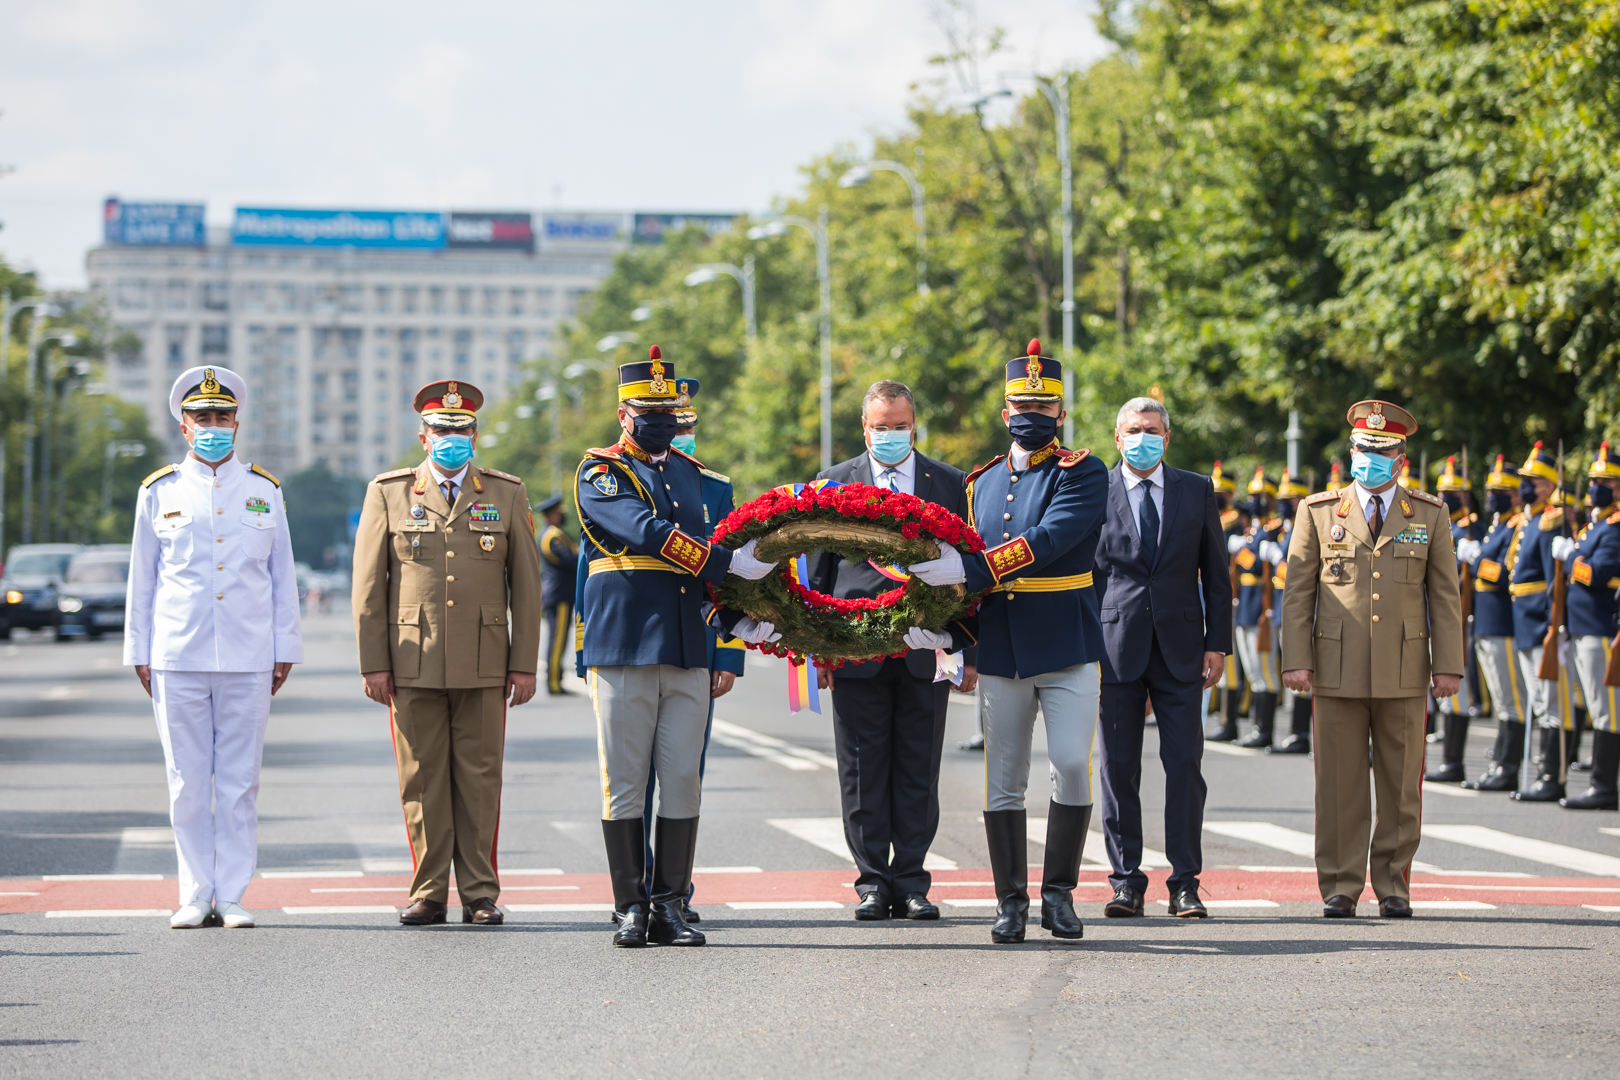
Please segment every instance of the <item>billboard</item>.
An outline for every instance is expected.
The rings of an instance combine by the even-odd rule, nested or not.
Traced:
[[[448,246],[454,249],[495,249],[534,252],[534,234],[531,214],[525,213],[451,212],[449,221]]]
[[[636,213],[634,217],[633,241],[640,244],[654,244],[661,243],[666,232],[677,232],[692,226],[701,227],[711,236],[731,231],[741,214],[705,213]]]
[[[237,208],[231,240],[236,244],[308,247],[352,247],[410,249],[442,249],[446,243],[445,216],[438,212],[322,210],[293,209]]]
[[[205,204],[155,203],[129,203],[110,197],[104,203],[104,243],[108,245],[129,246],[202,246],[206,244]]]
[[[624,214],[562,213],[547,213],[543,219],[543,240],[548,243],[611,243],[620,240],[623,230]]]

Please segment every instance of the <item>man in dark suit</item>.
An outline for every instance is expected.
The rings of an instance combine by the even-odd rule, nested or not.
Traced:
[[[926,898],[932,877],[922,866],[939,824],[938,785],[950,682],[936,681],[937,651],[963,652],[961,689],[971,692],[977,680],[972,636],[962,624],[940,634],[915,627],[906,635],[906,657],[846,665],[834,673],[818,670],[818,686],[831,689],[845,838],[858,866],[856,918],[865,921],[898,917],[915,920],[938,919],[938,909]],[[862,416],[867,452],[822,472],[818,478],[883,487],[935,503],[966,519],[967,511],[963,472],[915,451],[915,405],[907,386],[885,379],[873,384],[864,395]],[[831,553],[817,553],[810,566],[810,588],[841,599],[874,597],[897,586],[904,572],[866,562],[851,563]]]
[[[1168,410],[1153,398],[1139,397],[1127,402],[1118,413],[1115,440],[1123,459],[1109,474],[1109,505],[1097,554],[1104,644],[1101,693],[1103,829],[1116,893],[1104,910],[1108,917],[1142,916],[1147,877],[1140,868],[1143,840],[1139,790],[1146,702],[1151,698],[1166,777],[1165,844],[1171,864],[1169,913],[1185,917],[1205,917],[1207,912],[1197,893],[1206,784],[1201,775],[1202,741],[1200,695],[1222,677],[1232,645],[1231,590],[1220,512],[1210,479],[1200,474],[1164,467],[1162,459],[1170,428]]]

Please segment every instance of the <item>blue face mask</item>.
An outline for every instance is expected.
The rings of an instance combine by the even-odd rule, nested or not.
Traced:
[[[1129,433],[1122,438],[1122,455],[1131,466],[1140,469],[1150,469],[1157,465],[1162,458],[1164,450],[1164,437],[1148,433]]]
[[[1356,452],[1351,455],[1351,471],[1354,478],[1367,488],[1378,488],[1394,478],[1394,460],[1383,456]]]
[[[473,439],[466,435],[453,434],[430,439],[430,455],[433,461],[442,468],[451,472],[458,471],[470,461],[473,456]]]
[[[873,431],[869,433],[871,452],[877,460],[887,465],[898,465],[908,457],[912,449],[911,439],[913,434],[909,431]]]
[[[671,439],[670,444],[672,448],[690,456],[695,456],[695,434],[678,434]]]
[[[201,458],[209,462],[217,462],[222,460],[232,452],[235,434],[231,428],[197,427],[193,431],[192,450]]]

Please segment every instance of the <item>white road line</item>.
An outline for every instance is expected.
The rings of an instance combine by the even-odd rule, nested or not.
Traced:
[[[1476,798],[1480,795],[1477,791],[1465,789],[1455,785],[1434,783],[1425,781],[1421,784],[1423,792],[1427,794],[1436,794],[1451,797]]]
[[[1214,742],[1206,740],[1203,745],[1205,751],[1218,753],[1232,756],[1249,757],[1264,756],[1263,750],[1237,747],[1225,742]]]
[[[813,900],[811,901],[772,901],[750,902],[729,902],[724,906],[736,910],[799,910],[842,909],[845,905],[837,901],[827,900]]]
[[[718,867],[695,867],[692,872],[696,874],[750,874],[763,873],[762,869],[756,866],[722,866]]]
[[[361,858],[362,871],[367,874],[380,874],[410,872],[414,870],[412,860],[408,858]]]
[[[1409,903],[1414,910],[1436,909],[1445,910],[1494,910],[1496,905],[1477,901],[1457,900],[1440,900],[1434,901],[1414,900]]]
[[[11,892],[0,892],[0,896],[36,896],[40,894],[36,892],[18,891],[13,891]]]
[[[159,881],[164,880],[164,875],[160,874],[69,874],[65,875],[43,875],[40,880],[49,881]]]
[[[1600,827],[1599,831],[1606,834],[1614,836],[1620,836],[1620,828]]]
[[[121,830],[120,846],[126,848],[141,848],[155,850],[172,850],[176,841],[171,827],[126,827]]]
[[[610,903],[596,903],[594,904],[522,904],[500,905],[506,912],[528,913],[613,912],[615,906]]]
[[[999,900],[992,898],[987,899],[961,898],[945,898],[941,902],[952,907],[992,908],[999,906]]]
[[[1427,824],[1422,827],[1425,836],[1453,843],[1465,845],[1596,876],[1620,877],[1620,858],[1559,844],[1523,837],[1482,826]]]
[[[1582,908],[1607,913],[1620,913],[1620,905],[1582,905]]]
[[[409,890],[407,885],[389,887],[313,888],[309,890],[312,894],[357,893],[387,893],[404,894]],[[508,892],[521,891],[579,891],[580,886],[564,885],[553,886],[502,886],[501,891],[502,895]]]
[[[561,875],[565,871],[555,868],[543,868],[539,869],[503,869],[498,872],[501,877],[546,875]]]
[[[776,763],[795,771],[807,771],[824,768],[836,771],[837,765],[836,758],[825,753],[796,745],[730,722],[717,718],[713,721],[711,739],[727,746]]]
[[[1240,865],[1237,869],[1258,873],[1316,873],[1316,867],[1269,866],[1259,865]]]
[[[1274,901],[1263,899],[1229,899],[1225,900],[1203,899],[1204,905],[1211,910],[1235,908],[1279,908],[1280,904]],[[1161,899],[1153,902],[1161,906],[1168,908],[1168,900]]]
[[[1583,894],[1604,893],[1620,893],[1620,888],[1606,887],[1593,887],[1589,888],[1577,887],[1523,886],[1513,884],[1491,885],[1456,884],[1447,882],[1435,883],[1412,882],[1409,887],[1417,888],[1441,889],[1451,891],[1504,891],[1534,893],[1579,893]]]
[[[848,847],[844,835],[842,818],[820,818],[767,819],[767,823],[821,849],[846,860],[853,864],[855,860]],[[959,870],[957,862],[929,852],[924,858],[924,868],[931,870]]]
[[[360,878],[364,876],[364,872],[357,870],[282,870],[280,871],[261,871],[259,877],[266,879],[321,879],[325,878],[340,879]]]
[[[85,918],[108,917],[168,917],[174,914],[173,909],[92,909],[90,910],[48,911],[45,914],[47,918]]]
[[[290,915],[329,914],[397,914],[400,909],[392,905],[356,905],[350,906],[326,905],[324,906],[291,906],[282,908],[283,913]]]
[[[1279,826],[1269,822],[1217,821],[1205,821],[1204,830],[1233,838],[1278,849],[1297,856],[1314,858],[1314,838],[1312,834]],[[1433,873],[1442,872],[1430,864],[1414,860],[1411,869],[1417,872]]]

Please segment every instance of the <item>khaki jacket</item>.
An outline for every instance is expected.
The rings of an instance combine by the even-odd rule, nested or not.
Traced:
[[[368,485],[354,545],[353,602],[362,673],[392,670],[396,685],[437,689],[503,686],[508,672],[536,673],[540,638],[540,563],[525,485],[515,476],[470,465],[454,507],[449,507],[427,460],[419,467],[381,474]]]
[[[1438,497],[1398,487],[1376,544],[1353,485],[1338,492],[1319,493],[1304,500],[1298,512],[1289,547],[1282,613],[1282,670],[1311,669],[1313,693],[1326,697],[1393,698],[1421,696],[1427,691],[1432,673],[1464,674],[1464,643],[1457,570],[1448,512]]]

